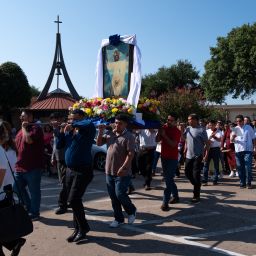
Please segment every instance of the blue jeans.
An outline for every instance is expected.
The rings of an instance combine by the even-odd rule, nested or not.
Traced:
[[[221,156],[221,152],[219,147],[213,147],[215,148],[210,148],[207,161],[204,163],[203,172],[203,182],[208,182],[208,178],[209,166],[211,160],[213,160],[214,166],[214,173],[213,182],[217,182],[218,181],[219,169],[219,164]]]
[[[178,198],[178,192],[177,187],[174,180],[175,175],[178,163],[178,160],[167,159],[161,158],[163,173],[163,175],[165,179],[166,187],[164,191],[163,199],[163,203],[166,204],[169,202],[171,194],[172,194],[173,197]]]
[[[41,181],[41,177],[42,169],[34,169],[27,172],[16,172],[14,173],[16,181],[14,185],[14,191],[20,196],[21,196],[25,204],[28,211],[31,215],[35,217],[40,215],[41,192],[41,187],[40,189]],[[26,189],[28,186],[28,188],[30,195],[30,197]]]
[[[129,187],[131,181],[131,177],[129,176],[120,177],[107,174],[106,176],[106,180],[108,192],[111,199],[112,205],[112,207],[114,211],[114,216],[115,220],[121,223],[124,222],[124,216],[122,212],[122,205],[127,215],[135,214],[136,208],[132,203],[128,195],[127,196],[128,185]]]
[[[238,173],[239,173],[240,182],[240,186],[245,186],[246,184],[251,185],[252,177],[252,161],[253,153],[250,151],[245,151],[241,152],[236,152],[235,155]]]

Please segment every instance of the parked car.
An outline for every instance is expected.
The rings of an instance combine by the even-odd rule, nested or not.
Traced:
[[[98,146],[96,145],[96,141],[95,139],[93,146],[92,144],[92,149],[91,151],[93,159],[94,167],[94,168],[98,170],[103,171],[105,170],[105,166],[106,158],[107,148],[106,144],[102,146]]]

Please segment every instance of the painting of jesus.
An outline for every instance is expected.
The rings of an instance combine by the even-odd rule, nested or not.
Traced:
[[[122,97],[127,98],[129,91],[130,75],[132,66],[131,65],[132,61],[131,54],[131,45],[121,42],[117,46],[109,45],[103,48],[103,88],[103,92],[104,98],[111,97]]]

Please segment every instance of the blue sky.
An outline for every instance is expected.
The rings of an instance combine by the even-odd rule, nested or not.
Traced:
[[[226,36],[230,30],[243,24],[256,22],[256,0],[160,0],[156,1],[150,0],[132,0],[128,1],[118,0],[99,1],[95,0],[51,0],[37,1],[33,0],[13,1],[1,0],[0,29],[1,33],[0,46],[0,63],[11,61],[17,63],[26,74],[30,84],[43,89],[49,74],[53,59],[57,27],[54,22],[59,14],[62,22],[60,28],[65,64],[72,82],[80,95],[92,98],[94,92],[96,60],[101,40],[115,34],[125,35],[136,34],[138,44],[142,53],[142,75],[156,72],[160,66],[169,66],[176,63],[180,59],[187,59],[203,74],[205,61],[210,58],[209,48],[216,45],[216,37],[221,36]],[[60,88],[67,90],[64,79],[60,79]],[[236,101],[228,100],[228,103],[249,103],[250,99],[243,101]],[[56,80],[54,80],[50,90],[56,89]]]

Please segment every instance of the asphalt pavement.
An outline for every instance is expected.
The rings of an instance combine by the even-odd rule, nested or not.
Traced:
[[[95,176],[93,181],[89,186],[84,196],[85,213],[91,227],[88,238],[78,244],[69,243],[65,240],[73,231],[71,210],[62,215],[55,215],[54,211],[57,206],[58,194],[61,188],[56,177],[42,177],[42,185],[41,219],[34,222],[34,232],[26,237],[27,241],[21,251],[20,256],[39,256],[47,255],[51,256],[86,255],[95,256],[122,255],[187,255],[191,256],[206,255],[256,255],[256,177],[254,169],[254,184],[253,189],[240,189],[237,177],[232,178],[225,176],[221,179],[218,185],[214,186],[209,181],[208,186],[202,187],[201,202],[197,204],[190,203],[192,196],[192,186],[184,176],[184,172],[182,169],[180,178],[176,178],[181,203],[171,205],[171,211],[165,212],[160,210],[164,186],[160,173],[153,177],[152,189],[146,192],[143,186],[143,178],[139,174],[133,181],[136,189],[131,198],[137,208],[137,217],[133,225],[125,224],[115,229],[108,227],[113,218],[111,203],[106,190],[104,172],[95,171]],[[6,255],[11,254],[5,250]]]

